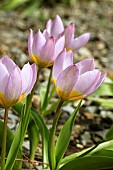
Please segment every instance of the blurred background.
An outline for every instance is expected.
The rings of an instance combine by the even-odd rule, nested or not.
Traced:
[[[62,19],[65,27],[72,22],[74,22],[76,29],[75,33],[75,37],[76,37],[86,32],[91,32],[91,37],[89,43],[76,54],[76,60],[78,61],[84,58],[91,57],[95,57],[96,66],[100,68],[104,68],[106,69],[113,70],[113,47],[112,49],[113,43],[113,0],[105,1],[107,0],[3,0],[0,4],[0,56],[8,54],[11,58],[15,58],[18,63],[22,66],[26,62],[29,60],[27,48],[27,41],[30,27],[35,31],[35,34],[38,29],[44,30],[46,23],[49,18],[54,18],[58,14]]]

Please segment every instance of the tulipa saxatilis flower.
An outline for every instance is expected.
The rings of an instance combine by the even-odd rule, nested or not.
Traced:
[[[30,29],[30,34],[28,40],[28,50],[29,54],[34,62],[41,68],[48,67],[52,65],[53,65],[54,61],[58,55],[63,49],[64,48],[65,40],[64,36],[60,37],[57,41],[57,43],[53,37],[50,37],[46,39],[44,35],[42,34],[40,30],[39,29],[35,36],[34,37],[32,29]]]
[[[53,20],[49,19],[46,25],[46,29],[44,30],[43,34],[45,37],[47,39],[52,36],[54,37],[55,41],[57,41],[60,37],[64,35],[65,37],[65,47],[67,51],[71,50],[74,51],[72,52],[77,51],[82,47],[88,42],[90,37],[90,33],[85,33],[76,38],[74,38],[75,27],[74,23],[69,24],[65,29],[62,21],[59,15],[56,15],[55,19],[52,21]]]
[[[95,69],[94,62],[94,60],[92,59],[85,59],[76,64],[72,64],[72,52],[70,51],[69,50],[67,54],[65,51],[58,56],[54,63],[53,68],[53,78],[56,88],[56,90],[58,94],[62,101],[69,100],[76,100],[81,99],[89,95],[95,91],[102,83],[104,80],[106,76],[106,72],[105,74],[101,76],[101,72],[99,69]],[[64,56],[63,54],[64,52]]]
[[[30,65],[29,63],[24,65],[24,66],[21,71],[20,69],[9,57],[5,56],[4,57],[0,59],[0,105],[5,108],[9,108],[10,107],[16,103],[20,101],[24,98],[29,94],[33,87],[35,82],[36,82],[37,73],[36,64],[34,64]]]
[[[70,25],[66,27],[64,32],[65,38],[65,47],[67,50],[68,52],[68,50],[77,51],[82,47],[88,42],[90,37],[90,33],[85,33],[76,38],[74,38],[75,27],[74,23],[71,23]]]
[[[55,19],[53,21],[50,19],[47,21],[46,28],[43,33],[43,34],[46,38],[46,39],[51,36],[52,36],[57,40],[60,36],[61,34],[64,30],[64,26],[62,21],[59,15],[56,15]]]

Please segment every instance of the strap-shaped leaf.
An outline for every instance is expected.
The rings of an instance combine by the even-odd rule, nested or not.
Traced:
[[[10,149],[12,142],[14,138],[14,135],[12,131],[7,127],[7,137],[6,150],[6,157]],[[22,165],[22,162],[20,161],[16,161],[14,165],[14,169],[13,167],[14,170],[17,169],[21,169]],[[0,120],[0,144],[1,146],[2,132],[3,122]],[[18,158],[22,159],[22,152],[19,148],[19,151],[17,155]]]
[[[63,104],[63,101],[61,100],[59,100],[59,102],[58,106],[56,110],[56,113],[55,113],[53,122],[52,127],[50,131],[49,139],[48,144],[49,142],[48,151],[49,154],[48,155],[49,161],[50,169],[53,170],[56,168],[56,164],[55,151],[55,135],[57,123],[59,118],[61,114],[61,108]]]
[[[42,147],[43,154],[42,152],[43,158],[43,162],[48,163],[48,145],[49,133],[46,125],[41,115],[39,114],[41,113],[39,113],[33,109],[32,109],[31,113],[31,117],[34,121],[36,125],[39,129],[41,135],[42,141],[42,145],[43,149]],[[44,165],[44,169],[45,168],[48,166]]]
[[[113,168],[113,157],[99,156],[87,156],[89,157],[84,157],[75,159],[69,162],[60,168],[59,170],[106,170],[104,169],[109,170],[112,168]]]
[[[34,121],[35,120],[31,120],[28,126],[28,131],[27,129],[30,144],[30,156],[29,154],[30,160],[34,160],[36,149],[37,151],[37,148],[39,140],[39,129],[36,125]]]
[[[22,137],[22,129],[23,121],[22,123],[23,118],[21,117],[20,123],[15,135],[10,148],[6,162],[5,169],[6,170],[12,170],[13,167],[17,156],[17,154],[19,150]],[[24,108],[26,107],[23,107],[22,112],[24,112]]]
[[[48,163],[48,144],[49,132],[47,127],[40,113],[39,113],[34,109],[32,108],[30,116],[30,121],[34,120],[32,121],[34,121],[36,126],[37,126],[38,129],[39,127],[39,133],[41,134],[43,149],[42,148],[43,154],[42,152],[43,158],[43,162]],[[20,114],[20,111],[23,105],[22,102],[19,103],[13,106],[13,108],[16,112]],[[48,166],[44,165],[44,168]]]
[[[70,155],[61,160],[61,165],[65,164],[79,157],[79,158],[84,156],[88,156],[92,155],[96,153],[101,153],[101,150],[105,149],[103,150],[109,150],[113,151],[113,140],[109,140],[111,141],[103,142],[92,147],[88,148],[76,153]],[[97,155],[100,156],[102,155]]]
[[[75,120],[76,115],[80,107],[81,103],[81,101],[80,101],[77,107],[72,114],[68,120],[67,120],[62,129],[57,140],[56,147],[56,163],[58,167],[59,163],[63,156],[67,148],[69,143],[72,130],[73,125]]]

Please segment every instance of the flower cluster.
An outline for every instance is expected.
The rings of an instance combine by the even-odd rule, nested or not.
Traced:
[[[53,21],[49,19],[46,25],[46,29],[45,29],[42,34],[40,30],[39,29],[35,36],[34,37],[33,32],[31,29],[28,41],[28,48],[29,54],[33,60],[40,68],[47,67],[53,65],[53,78],[56,88],[56,90],[59,96],[62,100],[75,100],[83,98],[89,95],[95,91],[101,84],[106,76],[106,74],[105,73],[102,77],[100,70],[94,68],[94,60],[92,59],[86,59],[76,64],[73,64],[73,52],[77,51],[87,43],[90,37],[90,33],[86,33],[76,38],[74,38],[75,27],[74,23],[69,24],[65,29],[62,21],[61,18],[57,15]]]
[[[90,37],[90,33],[86,33],[77,38],[74,39],[74,34],[75,28],[73,23],[72,23],[67,27],[64,30],[64,28],[61,18],[57,15],[55,19],[53,21],[51,20],[48,21],[46,27],[42,34],[40,30],[39,29],[35,36],[34,34],[33,36],[33,32],[31,29],[28,41],[28,48],[29,54],[35,63],[38,64],[39,67],[44,68],[42,67],[47,67],[53,65],[54,61],[57,57],[60,52],[61,52],[65,47],[67,51],[70,50],[76,51],[78,50],[87,43]]]
[[[60,114],[60,110],[65,100],[76,100],[81,99],[89,95],[95,91],[102,83],[106,77],[106,73],[102,75],[100,70],[95,68],[94,63],[94,59],[85,59],[75,64],[74,65],[73,58],[73,52],[76,52],[87,43],[90,37],[90,33],[86,33],[82,35],[77,38],[74,38],[75,25],[72,23],[65,28],[60,17],[59,18],[58,14],[54,20],[48,20],[46,28],[42,33],[39,29],[35,36],[31,28],[28,40],[28,52],[32,59],[35,63],[31,65],[28,63],[23,66],[22,71],[9,57],[5,56],[0,59],[0,106],[5,109],[4,122],[0,122],[0,128],[2,127],[3,131],[0,134],[0,138],[2,142],[1,153],[1,163],[0,161],[1,170],[8,170],[15,169],[14,166],[20,169],[20,165],[22,168],[22,163],[15,166],[15,161],[18,156],[22,157],[21,152],[22,148],[22,144],[27,130],[28,128],[28,134],[30,141],[30,159],[33,160],[39,139],[39,134],[41,134],[42,142],[42,152],[43,162],[45,162],[45,166],[49,165],[49,169],[52,170],[65,169],[65,164],[68,170],[72,167],[67,163],[60,166],[63,157],[70,140],[71,135],[72,127],[74,123],[75,117],[80,107],[81,101],[80,102],[75,110],[70,117],[66,122],[61,130],[56,143],[55,142],[55,136],[56,128]],[[33,95],[38,81],[39,75],[41,69],[50,66],[51,71],[46,90],[41,98],[40,110],[41,114],[36,110],[31,108],[31,104]],[[57,92],[61,102],[54,103],[56,104],[51,108],[57,107],[52,126],[53,127],[49,130],[43,119],[46,114],[47,116],[47,107],[53,95],[54,89],[52,89],[52,92],[49,91],[51,83],[51,75]],[[20,122],[17,131],[14,135],[11,131],[7,132],[8,112],[11,106],[21,115]],[[25,104],[21,103],[17,104],[17,106],[12,106],[19,102],[27,96],[29,93],[29,95],[25,101]],[[76,163],[74,158],[74,164],[73,168]],[[37,70],[36,65],[38,65],[38,73]],[[111,165],[113,164],[113,160],[111,160]],[[100,166],[96,169],[101,169]],[[89,154],[88,156],[88,163],[89,161]],[[72,158],[70,162],[73,163]],[[10,135],[9,141],[7,140]],[[6,147],[7,143],[9,145]],[[20,151],[18,155],[19,148]]]

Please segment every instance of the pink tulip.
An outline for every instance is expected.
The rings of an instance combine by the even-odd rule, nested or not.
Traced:
[[[68,50],[66,51],[70,50],[77,51],[82,47],[88,42],[90,37],[90,33],[85,33],[80,36],[76,38],[74,38],[75,25],[72,23],[70,25],[66,27],[64,32],[65,38],[65,48]]]
[[[61,16],[56,15],[55,19],[52,21],[53,20],[49,19],[46,25],[46,28],[43,33],[44,37],[47,39],[52,36],[54,37],[55,41],[57,41],[60,37],[64,35],[65,37],[65,47],[68,52],[70,50],[77,51],[82,47],[88,42],[90,37],[90,33],[85,33],[76,38],[74,38],[75,27],[74,23],[72,23],[64,29],[63,23],[60,17]]]
[[[43,33],[43,34],[46,38],[46,39],[51,36],[52,36],[56,39],[58,39],[60,35],[64,30],[64,29],[63,23],[59,15],[56,15],[55,19],[53,21],[50,19],[47,21],[46,28]]]
[[[24,65],[23,69],[21,71],[20,69],[11,59],[6,56],[4,56],[4,57],[0,59],[0,105],[5,108],[9,108],[10,107],[16,103],[20,101],[24,98],[29,94],[33,87],[35,82],[36,82],[37,73],[36,66],[35,64],[30,65],[29,63]]]
[[[96,69],[95,68],[93,59],[85,59],[76,64],[72,64],[72,52],[70,51],[68,52],[62,52],[57,58],[54,63],[53,68],[53,78],[56,88],[56,90],[59,96],[62,100],[76,100],[81,99],[89,95],[95,91],[102,83],[104,80],[106,76],[106,72],[105,74],[101,76],[101,74],[100,70]]]
[[[53,37],[49,37],[48,39],[45,38],[43,34],[42,34],[40,30],[39,30],[35,36],[33,36],[33,32],[34,31],[30,30],[30,33],[28,41],[28,48],[29,54],[34,62],[41,68],[47,67],[53,65],[54,61],[60,52],[63,50],[65,41],[64,36],[60,37],[56,43]]]

